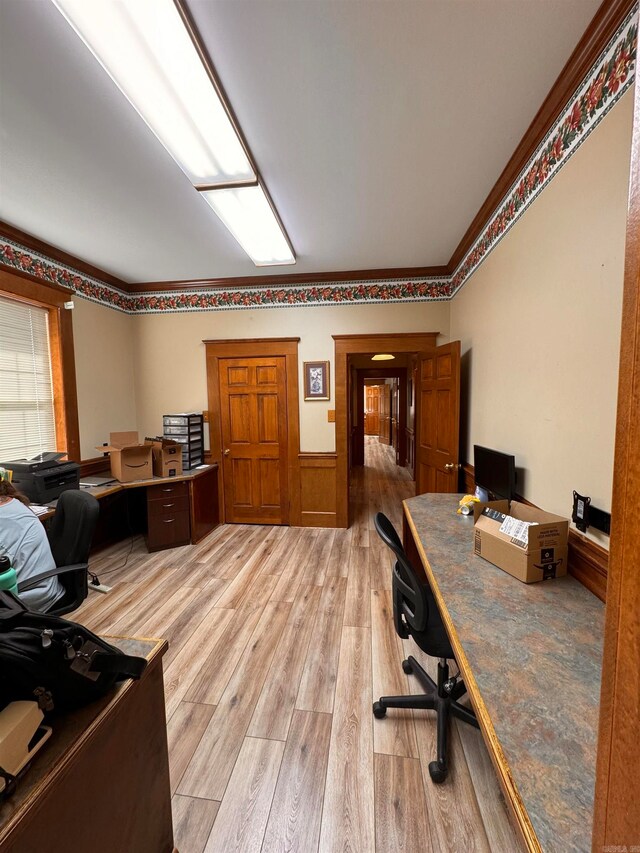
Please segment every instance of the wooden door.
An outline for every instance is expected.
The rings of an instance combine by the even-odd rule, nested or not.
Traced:
[[[381,443],[390,444],[391,436],[390,428],[391,426],[390,418],[391,402],[391,385],[384,384],[379,386],[379,440]]]
[[[390,444],[394,447],[396,464],[400,465],[400,450],[399,433],[400,423],[399,412],[400,406],[399,381],[394,378],[391,388],[390,428],[390,435],[391,433]]]
[[[284,356],[224,358],[219,359],[219,381],[226,522],[231,523],[283,524],[288,522],[286,369]]]
[[[458,492],[459,450],[460,375],[460,341],[455,341],[419,355],[418,368],[416,442],[416,493],[435,492]]]
[[[379,387],[376,385],[367,385],[365,388],[365,415],[364,419],[366,435],[379,435]]]

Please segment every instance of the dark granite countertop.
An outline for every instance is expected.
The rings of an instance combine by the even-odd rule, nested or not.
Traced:
[[[591,846],[605,605],[571,576],[532,584],[523,583],[473,553],[473,518],[456,514],[459,495],[429,494],[405,500],[405,511],[414,526],[500,744],[510,772],[543,851],[587,853]]]

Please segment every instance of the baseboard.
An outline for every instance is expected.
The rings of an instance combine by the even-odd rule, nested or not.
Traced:
[[[568,543],[568,572],[573,576],[602,601],[606,602],[606,595],[608,571],[609,552],[596,543],[583,536],[574,529],[570,528]],[[473,494],[475,487],[474,467],[468,463],[463,463],[461,471],[461,478],[463,482],[465,494]],[[536,506],[522,496],[516,495],[518,501],[532,506]]]
[[[568,558],[569,572],[602,601],[606,602],[606,597],[608,570],[609,552],[596,543],[588,539],[575,530],[569,529]]]
[[[321,512],[302,512],[300,518],[300,527],[312,527],[333,528],[337,528],[336,513],[334,512],[329,512],[325,513]]]

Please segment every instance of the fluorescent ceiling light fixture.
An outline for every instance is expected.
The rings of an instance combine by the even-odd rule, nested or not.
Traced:
[[[256,180],[257,176],[235,128],[173,0],[52,0],[158,138],[194,184],[214,184]]]
[[[220,188],[201,192],[201,194],[257,266],[295,264],[295,257],[262,187],[259,185],[250,187]]]
[[[373,361],[381,361],[394,360],[395,356],[391,354],[376,354],[370,359]]]

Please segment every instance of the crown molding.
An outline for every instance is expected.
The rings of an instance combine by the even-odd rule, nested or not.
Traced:
[[[447,265],[427,267],[391,268],[337,271],[310,273],[255,275],[242,277],[148,282],[140,282],[127,285],[127,292],[134,293],[162,292],[188,290],[192,291],[256,287],[278,287],[296,284],[313,284],[372,281],[396,281],[403,279],[447,278],[450,272]]]
[[[158,313],[340,304],[439,301],[451,299],[634,81],[638,27],[636,0],[605,0],[590,24],[501,175],[447,264],[440,266],[340,271],[155,282],[128,283],[7,223],[0,221],[0,265],[60,286],[72,288],[77,295],[127,313]]]
[[[56,261],[64,266],[75,270],[125,292],[129,286],[127,282],[80,258],[64,251],[0,219],[0,236],[4,237],[16,244],[41,256],[44,261]]]

